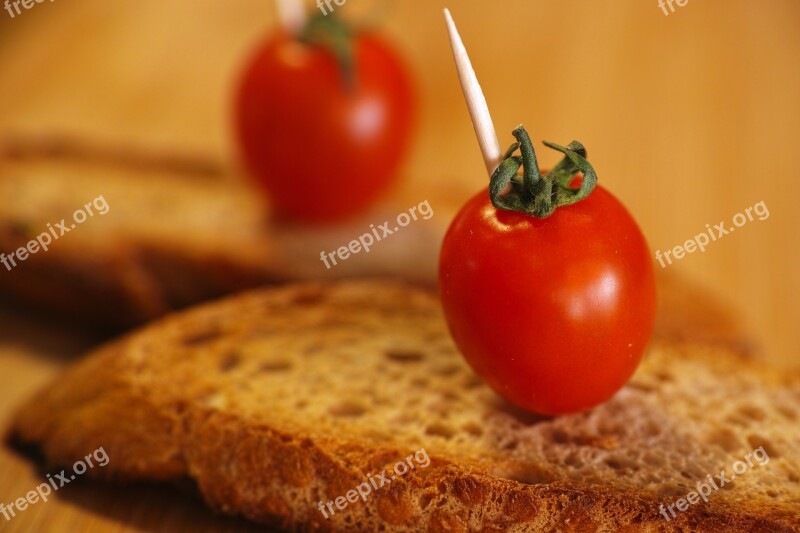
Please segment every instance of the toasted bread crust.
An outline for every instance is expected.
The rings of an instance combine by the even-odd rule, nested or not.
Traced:
[[[102,445],[111,459],[106,468],[89,470],[88,474],[126,481],[145,479],[172,481],[191,478],[208,504],[222,512],[293,530],[375,531],[379,528],[400,531],[516,530],[521,531],[800,531],[797,490],[778,486],[775,500],[723,490],[705,505],[696,505],[666,522],[658,508],[675,502],[676,497],[626,481],[624,471],[595,480],[535,455],[527,459],[482,440],[483,450],[427,434],[423,443],[431,459],[431,466],[414,470],[326,520],[315,505],[344,495],[376,471],[414,452],[417,441],[407,430],[389,425],[385,433],[367,421],[340,419],[295,407],[291,395],[261,390],[264,384],[284,385],[288,378],[258,382],[255,369],[285,361],[305,365],[299,379],[328,375],[302,359],[299,346],[284,344],[306,335],[325,358],[346,357],[335,351],[350,342],[365,366],[370,355],[357,342],[383,342],[382,337],[418,338],[440,355],[397,365],[423,364],[419,374],[437,376],[439,363],[457,364],[443,328],[436,297],[404,285],[365,282],[328,285],[304,284],[250,293],[174,316],[106,346],[79,363],[20,410],[11,430],[15,439],[39,445],[50,462],[66,466]],[[697,388],[691,376],[663,377],[684,359],[719,376],[719,387],[739,374],[753,396],[757,390],[789,390],[797,376],[777,373],[723,349],[708,353],[693,346],[660,339],[625,394],[599,409],[610,427],[634,422],[621,420],[627,407],[651,396],[654,406],[686,395],[666,392],[668,387]],[[584,416],[555,420],[535,419],[533,425],[565,423],[576,427],[584,446],[612,449],[630,444],[634,449],[655,446],[645,440],[631,444],[611,430],[598,433]],[[348,368],[341,387],[381,389],[387,377]],[[468,385],[476,397],[475,411],[486,410],[488,429],[504,407],[479,385]],[[450,386],[443,377],[426,383],[418,377],[418,396],[431,399]],[[323,389],[314,398],[320,405],[338,400]],[[304,383],[293,377],[288,384],[299,399]],[[501,474],[517,470],[530,479],[523,483],[520,476]],[[656,478],[675,474],[664,470],[651,472]],[[797,453],[796,449],[780,449],[782,457]],[[776,451],[772,471],[782,468]],[[405,412],[412,421],[426,414]],[[547,446],[565,446],[559,437]],[[787,431],[798,432],[797,421]],[[693,446],[710,446],[700,440]]]

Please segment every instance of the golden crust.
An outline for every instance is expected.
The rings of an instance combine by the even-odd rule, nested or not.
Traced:
[[[797,453],[798,420],[779,430],[769,424],[773,411],[797,409],[787,402],[797,376],[778,373],[721,348],[710,350],[659,339],[629,386],[610,402],[587,415],[547,419],[514,415],[480,384],[454,385],[469,374],[447,339],[435,297],[406,286],[374,282],[307,284],[253,292],[171,317],[102,348],[78,363],[21,409],[11,429],[16,440],[39,445],[49,461],[64,466],[102,445],[111,459],[107,466],[88,471],[90,475],[122,480],[194,481],[207,503],[219,511],[294,530],[501,531],[800,531],[800,496],[792,484],[792,459]],[[659,447],[681,462],[686,454],[695,453],[697,464],[718,465],[720,459],[738,455],[738,449],[720,450],[718,431],[729,430],[755,447],[752,426],[767,435],[771,462],[746,480],[666,522],[658,510],[686,492],[672,466],[651,466],[647,475],[666,482],[658,489],[646,485],[620,462],[628,454]],[[326,520],[315,505],[343,495],[373,473],[424,446],[432,464],[413,471]],[[706,397],[686,398],[702,387],[716,387],[731,404],[741,401],[729,391],[746,388],[751,416],[768,406],[757,426],[719,425],[724,410],[714,406],[714,419],[708,413],[717,398],[711,388]],[[396,399],[415,386],[407,401],[465,395],[464,403],[451,403],[440,418],[433,403],[421,410],[403,410],[404,426],[378,392],[393,385],[386,379],[400,383],[387,394]],[[637,417],[711,435],[687,445],[670,434],[653,434],[653,427],[634,440],[624,429],[641,421]],[[330,407],[361,386],[375,393],[361,417],[335,417]],[[558,448],[570,453],[590,452],[605,460],[606,470],[574,469],[550,453]],[[405,374],[372,370],[372,360],[402,348],[423,354],[394,362]],[[449,422],[461,415],[471,419],[452,437],[415,429],[419,425]],[[512,433],[520,441],[516,452],[494,440]],[[460,438],[462,433],[475,430],[470,421],[483,425],[483,437]],[[328,384],[306,389],[307,382],[328,377]],[[521,450],[541,438],[543,447]],[[297,399],[317,404],[298,408]],[[767,482],[776,497],[764,496]],[[491,429],[504,420],[511,425]]]

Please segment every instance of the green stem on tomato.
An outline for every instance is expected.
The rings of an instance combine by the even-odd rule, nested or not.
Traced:
[[[310,17],[298,37],[300,41],[306,44],[320,46],[329,50],[335,57],[338,62],[346,88],[352,91],[355,87],[355,63],[353,47],[353,32],[347,25],[332,13],[326,16],[320,13]]]
[[[544,140],[545,145],[564,154],[565,158],[546,174],[541,174],[533,145],[525,128],[521,124],[512,132],[517,142],[511,145],[505,154],[502,162],[491,176],[489,192],[492,203],[497,209],[515,211],[541,218],[549,217],[558,207],[570,205],[587,198],[597,184],[597,176],[593,168],[586,158],[586,150],[580,142],[572,141],[566,148]],[[579,188],[570,187],[572,180],[579,173],[584,174]],[[520,167],[524,170],[522,176],[518,174]],[[518,148],[521,155],[513,155]],[[505,191],[510,184],[510,190]]]

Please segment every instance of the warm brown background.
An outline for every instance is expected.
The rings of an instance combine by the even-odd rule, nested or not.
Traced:
[[[798,244],[800,181],[795,177],[794,160],[800,136],[800,4],[793,0],[693,0],[666,17],[655,0],[567,1],[394,0],[385,14],[386,30],[407,55],[422,90],[421,132],[405,173],[423,195],[425,181],[461,184],[452,195],[462,197],[485,184],[480,157],[458,89],[442,22],[441,7],[451,7],[486,92],[503,145],[511,141],[510,130],[523,121],[535,139],[567,143],[575,137],[585,143],[603,184],[622,198],[640,222],[653,249],[669,249],[696,234],[762,200],[766,202],[771,217],[754,223],[667,268],[694,276],[727,297],[738,308],[774,358],[795,366],[800,348]],[[232,158],[228,113],[232,80],[249,48],[276,21],[271,0],[191,0],[155,1],[58,0],[41,4],[13,19],[0,10],[0,135],[13,131],[81,133],[97,139],[157,147],[174,146]],[[337,11],[350,16],[371,11],[374,0],[350,0]],[[542,148],[541,159],[546,165],[557,159]]]
[[[384,18],[388,33],[407,55],[421,87],[422,109],[419,136],[406,170],[407,187],[423,197],[429,185],[453,184],[452,197],[457,200],[486,185],[482,162],[460,94],[440,11],[446,2],[452,10],[487,95],[503,145],[511,141],[510,130],[523,121],[535,139],[566,143],[576,137],[587,146],[602,183],[620,196],[640,222],[653,249],[668,249],[762,200],[769,206],[770,219],[754,222],[668,268],[705,282],[740,310],[772,360],[799,367],[800,231],[800,185],[793,163],[800,137],[800,5],[796,0],[694,0],[665,17],[655,0],[449,0],[395,0]],[[201,152],[233,160],[228,114],[232,81],[247,52],[275,20],[271,0],[114,0],[58,0],[37,5],[14,20],[0,10],[0,133],[69,133],[104,142]],[[109,496],[92,484],[75,485],[46,504],[39,503],[10,524],[0,517],[1,531],[83,529],[138,531],[192,526],[199,530],[238,529],[243,523],[215,520],[201,505],[164,490],[135,489]],[[45,325],[32,325],[0,311],[0,420],[6,420],[15,400],[52,378],[68,357],[78,353],[96,341]],[[9,502],[41,482],[33,464],[13,457],[6,448],[0,450],[0,502]],[[370,12],[373,1],[351,0],[337,9],[344,15]],[[557,157],[540,149],[540,160],[547,166]],[[0,208],[14,198],[0,198]]]

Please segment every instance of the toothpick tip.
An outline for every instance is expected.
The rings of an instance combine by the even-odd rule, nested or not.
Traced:
[[[487,170],[490,176],[502,161],[502,154],[486,101],[469,58],[449,9],[445,8],[444,13],[454,59],[462,89]]]
[[[281,24],[288,32],[294,34],[300,31],[302,27],[306,24],[307,16],[304,3],[300,0],[277,0],[277,6],[278,16]]]
[[[450,11],[448,8],[444,8],[443,11],[449,36],[450,36],[451,40],[455,34],[456,36],[458,33],[454,20]]]

